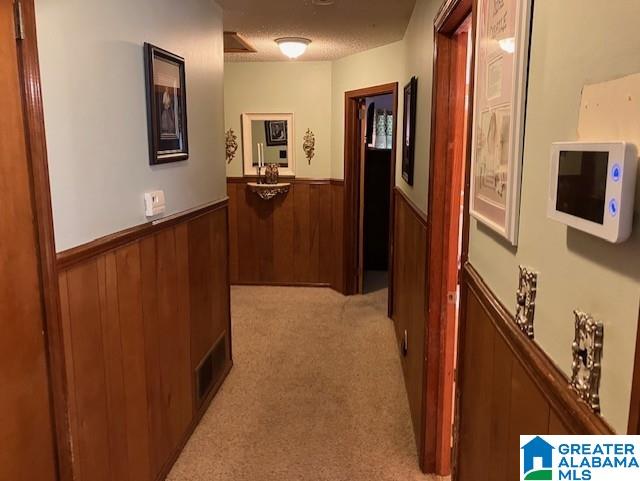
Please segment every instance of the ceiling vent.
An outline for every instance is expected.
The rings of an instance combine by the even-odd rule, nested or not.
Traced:
[[[224,31],[224,53],[255,53],[256,49],[247,41],[240,35],[236,32]]]

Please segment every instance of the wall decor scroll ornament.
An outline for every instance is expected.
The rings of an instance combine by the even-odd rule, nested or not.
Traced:
[[[575,338],[572,344],[573,361],[572,366],[572,374],[570,386],[596,413],[600,414],[600,406],[599,391],[601,376],[601,363],[603,351],[603,336],[604,330],[602,322],[595,320],[593,316],[575,309]]]
[[[517,303],[515,320],[520,330],[526,334],[530,339],[534,340],[534,326],[535,304],[537,292],[537,281],[538,273],[530,270],[523,266],[519,266],[519,278],[518,289],[516,292],[516,299]]]
[[[307,129],[303,139],[303,149],[310,166],[311,160],[315,154],[315,136],[311,130]]]
[[[226,157],[227,163],[230,163],[235,157],[238,148],[237,137],[232,128],[226,131]]]

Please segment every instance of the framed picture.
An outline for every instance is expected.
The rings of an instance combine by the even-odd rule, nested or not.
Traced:
[[[403,126],[402,151],[402,177],[409,185],[413,185],[414,169],[415,143],[417,94],[417,77],[412,77],[410,81],[404,88],[404,103]]]
[[[478,17],[476,33],[476,53],[473,123],[470,214],[481,222],[505,237],[512,245],[517,245],[522,160],[531,19],[531,0],[503,0],[496,2],[489,0],[478,0]]]
[[[185,82],[185,63],[183,58],[145,42],[144,48],[145,56],[145,74],[146,80],[148,134],[150,165],[186,160],[189,156],[188,147],[186,97]]]
[[[288,142],[287,133],[287,124],[285,120],[272,120],[270,121],[265,121],[265,137],[267,146],[286,146]]]

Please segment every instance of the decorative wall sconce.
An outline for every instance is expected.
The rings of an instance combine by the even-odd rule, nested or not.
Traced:
[[[534,340],[534,326],[535,304],[537,292],[537,281],[538,273],[530,270],[523,266],[519,266],[519,280],[518,289],[516,292],[516,299],[517,303],[515,320],[520,330],[526,334],[530,339]]]
[[[229,129],[226,133],[226,155],[227,163],[230,163],[235,157],[238,148],[237,137],[234,132],[233,129]]]
[[[596,321],[592,315],[575,309],[575,336],[572,346],[573,361],[572,366],[572,376],[570,386],[596,413],[600,414],[600,406],[599,391],[601,376],[601,362],[603,350],[603,325],[601,321]]]
[[[307,158],[309,164],[311,163],[311,159],[315,156],[315,137],[313,133],[310,129],[307,129],[303,139],[304,140],[303,145],[303,149]]]

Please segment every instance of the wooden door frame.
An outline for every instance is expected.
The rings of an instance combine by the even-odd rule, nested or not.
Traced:
[[[428,258],[427,277],[427,321],[425,327],[425,356],[423,396],[423,410],[421,433],[422,439],[421,466],[424,472],[434,472],[441,475],[448,475],[455,466],[455,459],[450,444],[452,433],[455,441],[455,429],[452,425],[451,412],[456,399],[452,399],[454,376],[452,368],[443,357],[448,352],[447,339],[451,338],[444,321],[447,305],[447,273],[448,209],[452,193],[450,188],[453,165],[450,161],[452,136],[452,120],[450,114],[450,96],[451,66],[454,55],[452,36],[468,16],[472,14],[472,27],[471,36],[475,36],[476,20],[476,0],[445,0],[434,20],[434,49],[431,132],[427,225]],[[469,219],[469,199],[471,148],[466,151],[464,187],[465,191],[462,233],[461,266],[465,263],[468,257]],[[473,74],[469,86],[469,110],[466,137],[469,144],[471,139],[473,92]],[[473,72],[475,43],[472,38],[471,45],[471,66]]]
[[[47,349],[47,365],[49,378],[53,418],[52,423],[55,434],[54,444],[56,452],[59,481],[69,481],[73,479],[71,445],[67,408],[67,382],[63,342],[56,256],[44,119],[40,72],[38,56],[34,0],[21,0],[22,20],[25,38],[16,40],[25,119],[26,148],[30,166],[35,216],[34,223],[39,252],[40,288],[43,299],[45,341]]]
[[[391,152],[390,201],[389,236],[389,253],[388,270],[389,274],[388,315],[392,316],[393,296],[393,235],[395,219],[394,210],[394,193],[396,169],[397,125],[398,97],[398,82],[345,92],[344,179],[344,193],[345,197],[344,208],[344,282],[346,295],[352,295],[358,292],[359,221],[360,187],[360,147],[357,142],[360,136],[358,117],[358,100],[368,97],[391,94],[393,98],[393,123],[394,137]]]

